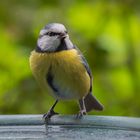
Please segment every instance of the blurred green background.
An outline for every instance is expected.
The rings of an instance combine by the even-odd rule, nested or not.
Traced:
[[[101,1],[67,0],[9,0],[1,0],[0,3],[0,114],[8,114],[45,113],[53,103],[54,99],[45,92],[42,92],[32,75],[29,66],[29,60],[30,52],[36,47],[36,43],[40,29],[49,23],[54,22],[63,23],[67,28],[71,39],[81,50],[84,54],[92,70],[94,76],[93,89],[94,94],[104,105],[106,109],[102,112],[91,112],[91,114],[108,115],[135,116],[140,117],[140,0],[120,0],[116,1],[112,0],[108,1]],[[67,114],[72,113],[77,113],[78,109],[77,102],[60,102],[56,108],[56,111]]]

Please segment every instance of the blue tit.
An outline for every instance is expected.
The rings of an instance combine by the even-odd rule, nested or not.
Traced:
[[[31,52],[30,59],[29,59],[32,72],[35,78],[43,89],[48,90],[49,92],[56,100],[52,107],[50,109],[44,116],[45,119],[49,118],[54,115],[59,113],[54,112],[54,108],[58,101],[63,100],[78,100],[80,109],[79,113],[77,115],[78,118],[80,118],[88,112],[92,110],[92,109],[99,110],[103,110],[103,106],[102,105],[92,94],[92,76],[91,71],[88,64],[86,60],[80,51],[71,41],[64,25],[57,23],[53,23],[46,25],[40,32],[37,42],[37,46],[34,51]]]

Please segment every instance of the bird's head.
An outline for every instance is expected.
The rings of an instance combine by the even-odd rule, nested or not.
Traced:
[[[40,32],[37,43],[38,50],[39,48],[41,52],[51,51],[49,52],[51,52],[56,50],[60,44],[62,40],[65,40],[63,39],[68,38],[67,30],[66,29],[64,25],[62,24],[56,23],[53,23],[46,25]]]

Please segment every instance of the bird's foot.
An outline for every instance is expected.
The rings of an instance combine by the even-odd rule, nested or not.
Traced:
[[[52,110],[48,111],[45,115],[44,113],[43,117],[46,121],[47,120],[51,118],[53,116],[58,114],[60,113],[57,113]]]
[[[78,114],[76,115],[76,119],[80,119],[85,115],[87,114],[86,110],[80,110]]]

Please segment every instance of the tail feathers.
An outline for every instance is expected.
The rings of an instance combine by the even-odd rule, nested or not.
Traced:
[[[102,111],[103,109],[103,105],[93,96],[92,95],[90,92],[85,98],[84,100],[86,109],[87,113],[88,112],[94,109],[97,110]]]

